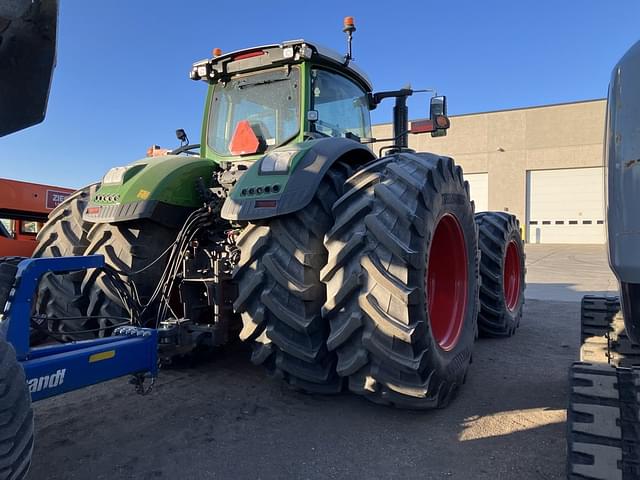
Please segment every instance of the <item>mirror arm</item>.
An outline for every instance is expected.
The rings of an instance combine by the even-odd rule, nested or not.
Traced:
[[[374,138],[367,139],[365,140],[370,140],[372,141],[363,142],[361,143],[366,143],[387,142],[396,142],[400,136],[405,135],[411,133],[410,129],[405,131],[403,132],[398,136],[386,138],[380,138],[382,139]]]
[[[168,152],[168,155],[178,155],[182,153],[188,152],[191,150],[197,149],[201,147],[201,145],[199,144],[188,144],[177,148]]]
[[[369,94],[369,102],[373,109],[379,105],[383,99],[388,98],[406,97],[411,96],[414,92],[414,90],[407,88],[398,90],[378,92]]]

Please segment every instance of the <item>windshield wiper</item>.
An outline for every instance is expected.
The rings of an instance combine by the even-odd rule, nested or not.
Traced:
[[[266,85],[278,82],[287,81],[289,81],[289,78],[282,78],[278,79],[270,79],[252,83],[248,83],[240,85],[238,85],[239,90],[240,89],[257,86]]]

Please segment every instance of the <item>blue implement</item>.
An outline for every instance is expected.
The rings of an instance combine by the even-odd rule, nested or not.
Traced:
[[[41,277],[48,272],[64,273],[92,268],[103,268],[105,258],[100,255],[87,256],[28,259],[19,264],[16,280],[0,326],[0,331],[15,348],[18,359],[24,368],[33,402],[39,400],[130,374],[134,375],[156,377],[158,369],[157,346],[157,330],[130,326],[116,328],[111,337],[31,348],[29,344],[32,304]]]

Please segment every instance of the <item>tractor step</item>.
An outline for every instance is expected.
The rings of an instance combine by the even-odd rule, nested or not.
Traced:
[[[592,364],[579,362],[572,365],[570,373],[570,400],[567,416],[567,432],[568,452],[567,478],[572,479],[617,480],[636,479],[640,478],[640,368],[615,368],[605,364]]]

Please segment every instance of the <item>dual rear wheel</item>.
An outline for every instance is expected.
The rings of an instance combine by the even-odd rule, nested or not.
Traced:
[[[513,333],[522,311],[524,279],[524,255],[515,217],[505,214],[485,214],[482,222],[475,217],[467,183],[452,159],[433,155],[402,153],[371,162],[343,183],[346,173],[344,166],[330,171],[311,204],[300,212],[265,223],[249,225],[239,238],[242,259],[235,275],[240,292],[235,305],[244,321],[243,339],[254,340],[254,362],[262,363],[300,389],[312,392],[338,392],[345,386],[373,401],[408,408],[444,407],[464,380],[479,327],[488,335],[487,325],[478,319],[478,312],[493,311],[505,334]],[[484,282],[489,292],[499,291],[499,298],[483,299],[479,292],[485,276],[481,269],[492,275]],[[493,241],[478,245],[488,224]],[[482,264],[479,248],[493,249]],[[498,282],[490,283],[497,270]]]
[[[461,170],[451,159],[432,155],[406,153],[381,159],[360,170],[347,181],[344,194],[333,206],[334,224],[324,238],[329,257],[320,277],[327,289],[322,315],[329,324],[328,351],[336,354],[336,373],[346,380],[349,389],[373,401],[408,408],[444,407],[465,379],[474,340],[478,332],[484,336],[508,336],[514,333],[522,316],[525,280],[524,251],[518,223],[514,216],[503,212],[488,212],[474,215],[468,184],[463,179]]]
[[[159,261],[146,268],[162,255],[166,248],[175,240],[178,231],[148,220],[126,222],[115,224],[94,224],[83,220],[83,214],[91,197],[95,194],[100,184],[93,184],[74,193],[51,213],[48,221],[38,235],[38,246],[34,253],[34,258],[100,254],[104,255],[106,264],[118,270],[123,279],[134,282],[143,303],[151,295],[161,275],[165,262]],[[97,271],[79,271],[61,275],[46,274],[41,280],[35,305],[37,317],[46,319],[40,327],[40,334],[45,333],[65,341],[83,340],[108,335],[111,326],[121,321],[129,315],[104,273]]]

